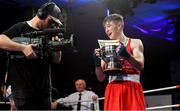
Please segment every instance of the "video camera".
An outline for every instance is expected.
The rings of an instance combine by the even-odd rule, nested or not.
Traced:
[[[21,34],[21,37],[14,37],[12,40],[18,43],[25,44],[25,45],[32,44],[37,44],[38,46],[34,48],[33,48],[37,54],[40,58],[43,58],[48,56],[49,51],[59,51],[64,49],[65,48],[73,48],[74,46],[73,34],[70,35],[70,39],[64,39],[60,41],[55,41],[51,40],[52,37],[59,36],[57,35],[63,36],[62,31],[61,29],[53,29],[49,28],[51,29],[47,29],[40,31],[34,31],[29,33]],[[23,54],[19,52],[10,52],[11,58],[20,58],[25,57],[24,54]]]

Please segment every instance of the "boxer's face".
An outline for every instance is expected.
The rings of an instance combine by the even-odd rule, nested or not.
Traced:
[[[113,39],[117,39],[117,38],[121,32],[122,31],[122,27],[121,22],[109,21],[107,21],[104,26],[105,32],[109,38],[110,39],[115,40]]]

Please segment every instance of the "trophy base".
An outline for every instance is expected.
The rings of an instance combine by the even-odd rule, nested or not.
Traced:
[[[122,74],[122,69],[118,68],[111,68],[110,69],[106,69],[102,72],[105,74],[108,75],[115,75],[113,76],[117,75]]]

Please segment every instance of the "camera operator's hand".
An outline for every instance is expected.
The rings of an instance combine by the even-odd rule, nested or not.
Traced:
[[[25,45],[23,50],[22,51],[26,57],[31,59],[36,58],[37,58],[37,55],[33,49],[33,48],[37,47],[37,44],[28,44],[30,45]]]
[[[65,38],[60,38],[57,36],[53,37],[52,36],[52,41],[60,41],[64,39]]]

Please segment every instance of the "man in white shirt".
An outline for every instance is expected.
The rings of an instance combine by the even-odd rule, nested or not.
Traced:
[[[85,90],[86,86],[86,82],[84,80],[80,79],[78,79],[77,81],[76,79],[75,85],[77,92],[73,93],[68,96],[64,98],[61,98],[52,103],[52,109],[56,109],[58,104],[66,106],[71,106],[73,109],[73,111],[80,110],[84,110],[88,111],[89,109],[89,111],[94,110],[99,110],[98,96],[94,93],[95,92]]]

